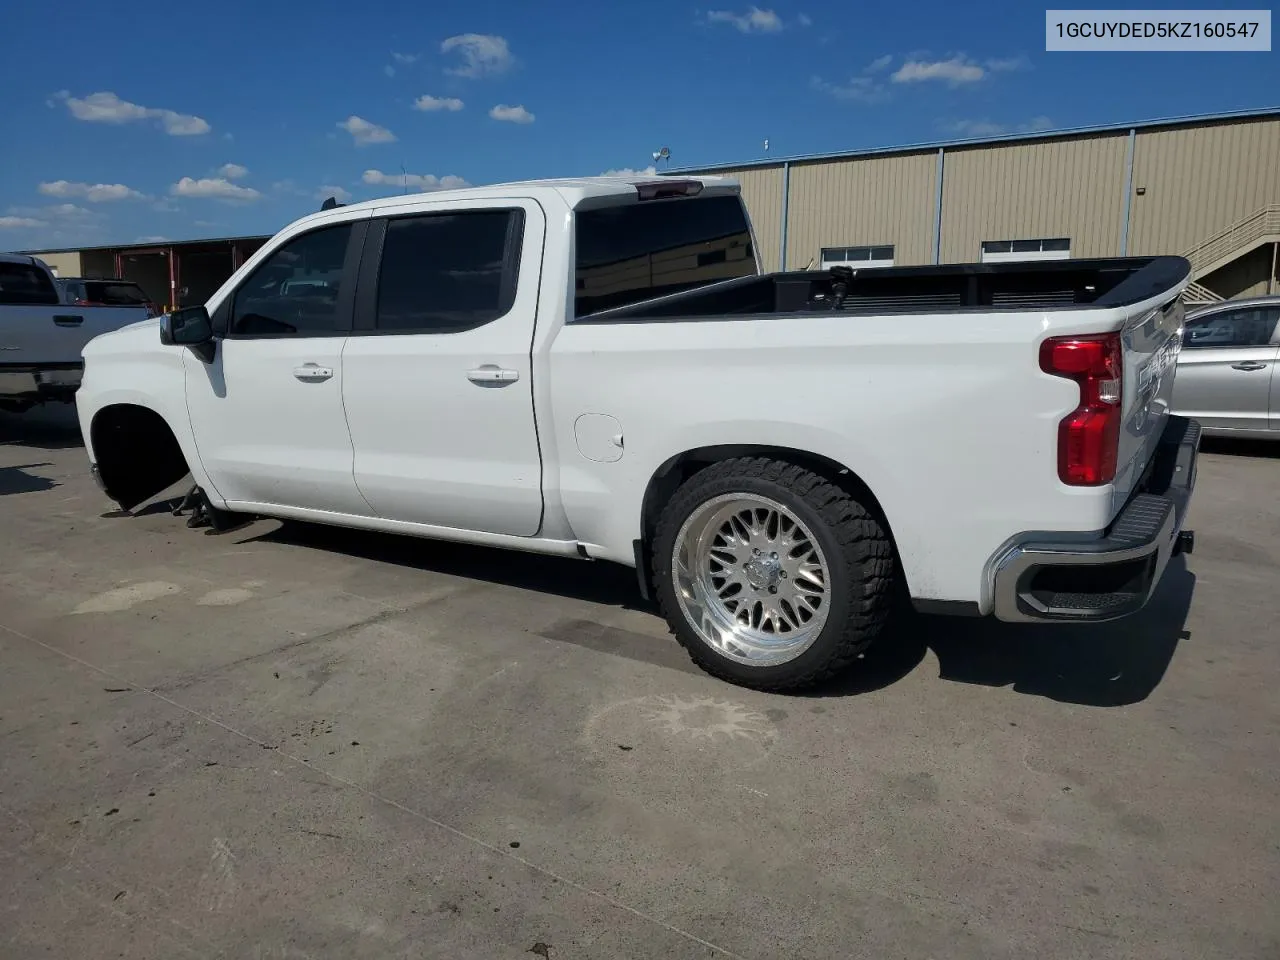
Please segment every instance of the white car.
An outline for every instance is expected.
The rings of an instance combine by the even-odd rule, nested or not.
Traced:
[[[146,305],[107,307],[64,303],[64,296],[45,262],[25,254],[0,254],[0,411],[21,412],[41,403],[53,401],[71,402],[82,377],[81,351],[94,336],[152,316]]]
[[[1181,257],[760,274],[753,234],[736,182],[714,178],[591,179],[522,183],[392,198],[328,209],[295,222],[266,244],[202,306],[95,339],[85,351],[86,374],[76,401],[93,472],[108,495],[128,510],[190,474],[202,509],[221,527],[237,514],[302,520],[633,565],[692,658],[714,675],[767,690],[806,687],[851,663],[880,633],[899,588],[921,609],[1022,621],[1077,622],[1118,618],[1144,606],[1171,556],[1191,543],[1181,524],[1194,481],[1199,432],[1194,422],[1167,416],[1190,266]]]

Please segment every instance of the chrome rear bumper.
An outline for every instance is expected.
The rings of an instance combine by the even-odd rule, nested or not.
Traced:
[[[1201,429],[1197,421],[1171,416],[1167,422],[1145,487],[1134,495],[1100,538],[1084,542],[1040,536],[1009,548],[997,561],[994,574],[993,613],[1000,620],[1015,622],[1096,622],[1116,619],[1137,612],[1148,602],[1173,555],[1190,551],[1193,536],[1181,529],[1195,484]]]

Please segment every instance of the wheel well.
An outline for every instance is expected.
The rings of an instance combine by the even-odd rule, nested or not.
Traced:
[[[94,416],[90,429],[90,436],[99,476],[106,493],[128,511],[175,483],[190,471],[175,435],[163,417],[149,408],[132,404],[116,404],[105,407]]]
[[[637,562],[645,564],[640,575],[647,582],[650,570],[651,546],[660,512],[679,486],[707,466],[724,460],[747,456],[757,457],[761,456],[783,461],[811,470],[845,490],[875,516],[893,541],[892,529],[877,498],[864,481],[850,469],[827,457],[793,448],[765,445],[736,444],[704,447],[686,451],[668,460],[658,469],[650,480],[643,499],[641,520],[642,540],[637,549]]]

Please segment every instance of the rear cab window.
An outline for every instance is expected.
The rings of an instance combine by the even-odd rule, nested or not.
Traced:
[[[105,282],[86,281],[84,297],[91,303],[116,306],[136,306],[145,305],[149,302],[146,295],[139,286],[133,283]]]
[[[576,211],[575,218],[575,317],[579,317],[723,281],[758,274],[749,221],[741,197],[732,195],[637,201],[623,205]]]

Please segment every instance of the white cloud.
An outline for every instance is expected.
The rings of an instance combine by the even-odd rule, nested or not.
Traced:
[[[96,231],[104,219],[96,212],[71,203],[63,203],[40,207],[34,206],[14,206],[7,209],[6,215],[0,218],[0,226],[12,229],[25,229],[49,227],[56,231],[60,228],[77,231],[77,235]]]
[[[443,53],[457,52],[462,57],[462,65],[446,70],[452,75],[474,78],[502,74],[509,70],[515,62],[506,39],[497,35],[464,34],[451,37],[443,41],[440,48]]]
[[[100,215],[95,212],[71,203],[64,203],[41,207],[10,207],[7,212],[13,215],[31,217],[46,220],[54,219],[79,221],[97,219]]]
[[[383,70],[384,74],[388,77],[393,77],[395,74],[395,68],[389,64],[384,66]]]
[[[1025,56],[1018,56],[1016,57],[1000,59],[990,59],[985,62],[986,67],[993,72],[1004,72],[1020,70],[1027,68],[1030,64]]]
[[[429,112],[447,111],[454,112],[462,110],[464,106],[463,101],[457,98],[447,97],[442,98],[424,94],[414,101],[413,108],[420,111]]]
[[[38,185],[39,192],[44,195],[62,198],[82,198],[91,202],[103,202],[127,199],[141,199],[143,194],[123,184],[92,184],[62,180],[43,182]]]
[[[608,170],[598,175],[602,177],[613,177],[627,179],[632,179],[656,176],[657,172],[655,167],[652,165],[644,169],[624,168]]]
[[[873,60],[865,67],[863,72],[869,74],[879,72],[888,67],[893,58],[892,55],[887,54]]]
[[[209,198],[222,200],[247,202],[259,199],[261,195],[258,190],[234,184],[224,178],[204,178],[198,179],[184,177],[170,187],[170,193],[175,196],[198,198]]]
[[[226,163],[218,169],[217,173],[223,177],[230,180],[240,179],[247,175],[249,171],[245,166],[234,163]]]
[[[391,173],[385,173],[375,169],[365,170],[362,176],[363,183],[374,185],[392,186],[402,189],[408,187],[423,192],[463,188],[471,185],[465,179],[452,175],[443,176]]]
[[[936,61],[909,60],[890,76],[894,83],[905,83],[935,81],[942,81],[953,87],[979,81],[985,76],[986,72],[983,67],[961,56],[956,56],[946,60]]]
[[[489,112],[489,116],[496,120],[521,124],[530,124],[534,122],[536,116],[531,113],[522,105],[511,106],[500,104],[493,107]]]
[[[865,103],[878,103],[886,99],[888,95],[883,85],[866,76],[853,77],[843,84],[824,80],[817,76],[812,76],[811,85],[814,89],[840,100]]]
[[[135,242],[142,243],[158,243],[169,242],[170,238],[162,235],[145,235],[137,237]]]
[[[811,27],[813,23],[813,19],[806,14],[802,13],[798,15],[798,22],[801,27]]]
[[[768,33],[781,31],[784,27],[781,18],[772,10],[765,10],[752,6],[746,12],[741,14],[730,11],[710,11],[705,15],[708,23],[724,23],[731,24],[742,33],[761,32]]]
[[[390,130],[355,115],[353,115],[344,121],[335,125],[351,134],[356,145],[361,145],[396,142],[397,138]]]
[[[1038,116],[1025,123],[1014,125],[1001,124],[984,119],[966,119],[944,124],[942,128],[949,132],[963,137],[978,138],[1014,134],[1042,132],[1053,129],[1052,120],[1046,116]]]
[[[419,59],[419,55],[402,53],[393,51],[391,56],[396,62],[407,65],[415,62]]]
[[[337,185],[325,185],[320,187],[316,197],[322,201],[326,200],[330,197],[334,197],[339,203],[345,203],[350,201],[351,195],[349,191],[342,187]]]
[[[146,107],[123,100],[112,92],[95,92],[82,99],[73,97],[66,91],[60,91],[55,98],[63,100],[74,117],[84,121],[117,124],[121,124],[150,119],[159,121],[166,133],[176,136],[198,135],[208,133],[211,127],[205,120],[195,115],[183,114],[172,110]]]

